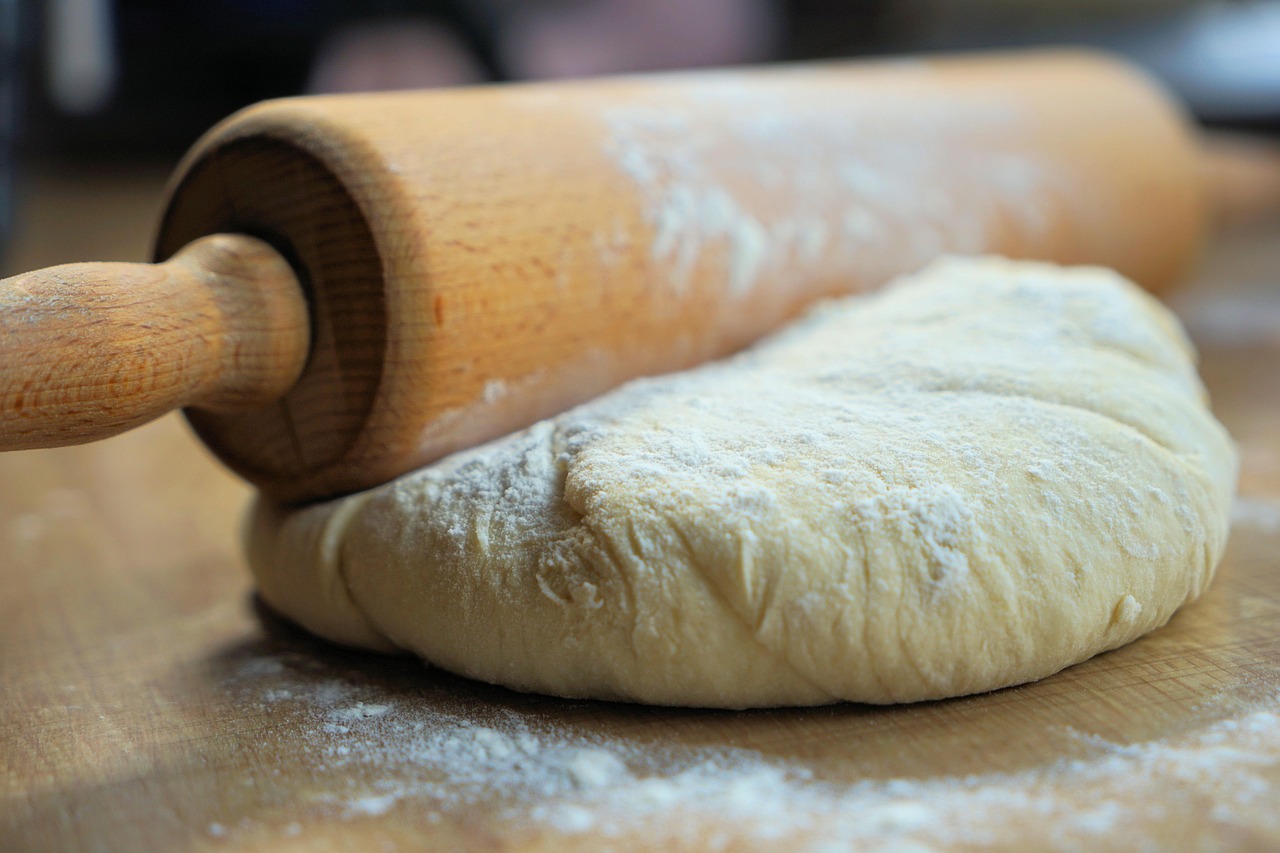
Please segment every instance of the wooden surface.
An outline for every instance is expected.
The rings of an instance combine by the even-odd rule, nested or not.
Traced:
[[[1242,446],[1241,500],[1227,557],[1211,590],[1163,630],[1037,684],[959,700],[886,709],[847,705],[798,711],[705,713],[550,700],[470,683],[406,661],[339,650],[304,636],[255,607],[236,534],[247,488],[223,471],[173,417],[91,447],[11,453],[0,458],[0,842],[2,850],[330,850],[863,849],[1076,848],[1280,847],[1280,397],[1280,223],[1227,237],[1215,244],[1196,283],[1175,299],[1202,347],[1204,372],[1218,412]],[[137,259],[157,192],[149,172],[132,181],[39,175],[11,263],[15,269],[93,256]],[[96,207],[111,213],[80,223],[58,211]],[[107,240],[90,222],[118,230]]]

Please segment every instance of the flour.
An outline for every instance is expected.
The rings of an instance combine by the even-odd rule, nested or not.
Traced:
[[[698,267],[718,267],[731,295],[744,296],[769,275],[785,270],[790,279],[802,281],[809,271],[831,278],[873,268],[879,273],[912,269],[944,252],[975,253],[987,249],[997,229],[1012,229],[1034,239],[1053,227],[1056,200],[1064,196],[1071,182],[1028,154],[1000,148],[999,139],[1016,139],[1025,122],[1016,110],[1002,104],[927,105],[907,110],[883,110],[875,90],[853,94],[841,87],[792,89],[708,75],[652,99],[616,103],[582,100],[579,105],[607,129],[606,152],[639,191],[652,232],[651,258],[667,267],[673,287],[684,287]],[[909,147],[885,140],[913,139]]]
[[[482,389],[481,398],[485,403],[492,404],[497,402],[504,398],[508,393],[508,389],[507,385],[503,380],[495,379],[491,379],[485,383]]]
[[[1009,827],[1036,826],[1044,849],[1138,848],[1156,827],[1190,817],[1195,828],[1186,843],[1232,829],[1274,838],[1280,835],[1280,816],[1272,806],[1280,788],[1280,695],[1265,691],[1245,707],[1209,703],[1199,711],[1206,722],[1178,736],[1128,745],[1069,729],[1045,732],[1071,757],[1015,773],[989,773],[955,777],[833,780],[800,761],[777,759],[749,749],[650,742],[596,733],[570,722],[551,722],[540,712],[444,701],[418,701],[355,681],[345,681],[308,657],[285,655],[249,659],[222,686],[247,710],[268,706],[285,731],[296,732],[291,760],[309,769],[314,785],[283,832],[296,835],[307,820],[360,821],[398,812],[434,823],[481,813],[498,836],[543,831],[569,838],[588,835],[604,846],[642,838],[647,849],[685,843],[705,849],[941,850],[960,845],[1006,845],[1018,840]],[[211,823],[206,831],[217,839],[252,827]]]

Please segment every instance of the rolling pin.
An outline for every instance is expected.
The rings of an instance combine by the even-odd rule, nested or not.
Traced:
[[[155,247],[156,264],[70,264],[0,281],[0,449],[41,447],[96,440],[183,406],[197,433],[226,464],[279,501],[301,502],[360,490],[563,410],[636,376],[681,369],[741,348],[822,297],[865,291],[944,253],[986,253],[1108,266],[1158,292],[1185,270],[1201,241],[1205,218],[1197,139],[1178,108],[1143,76],[1114,60],[1086,53],[1052,52],[983,57],[828,64],[405,93],[293,98],[253,105],[210,130],[181,162],[172,180]]]

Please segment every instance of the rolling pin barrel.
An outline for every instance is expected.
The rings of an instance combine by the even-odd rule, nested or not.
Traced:
[[[1002,57],[857,63],[425,92],[287,99],[251,107],[216,127],[190,152],[176,173],[155,249],[160,262],[209,234],[251,235],[287,259],[310,310],[309,352],[297,380],[270,402],[233,413],[199,395],[183,400],[196,431],[229,465],[279,500],[302,501],[362,489],[567,408],[635,376],[683,368],[738,349],[822,297],[868,290],[943,253],[990,253],[1110,266],[1156,290],[1173,281],[1194,257],[1204,227],[1196,144],[1181,114],[1144,77],[1109,59],[1077,52]]]

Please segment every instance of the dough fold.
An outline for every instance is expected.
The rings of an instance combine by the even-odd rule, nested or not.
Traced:
[[[1189,344],[1174,317],[1154,299],[1109,271],[990,259],[942,261],[876,295],[832,302],[738,356],[680,374],[640,380],[555,418],[441,461],[366,493],[295,511],[258,502],[247,525],[250,562],[266,602],[309,629],[336,642],[382,650],[405,649],[449,671],[520,690],[671,705],[738,708],[852,701],[889,703],[958,696],[1038,679],[1153,630],[1205,589],[1225,546],[1236,467],[1233,445],[1209,412]]]

